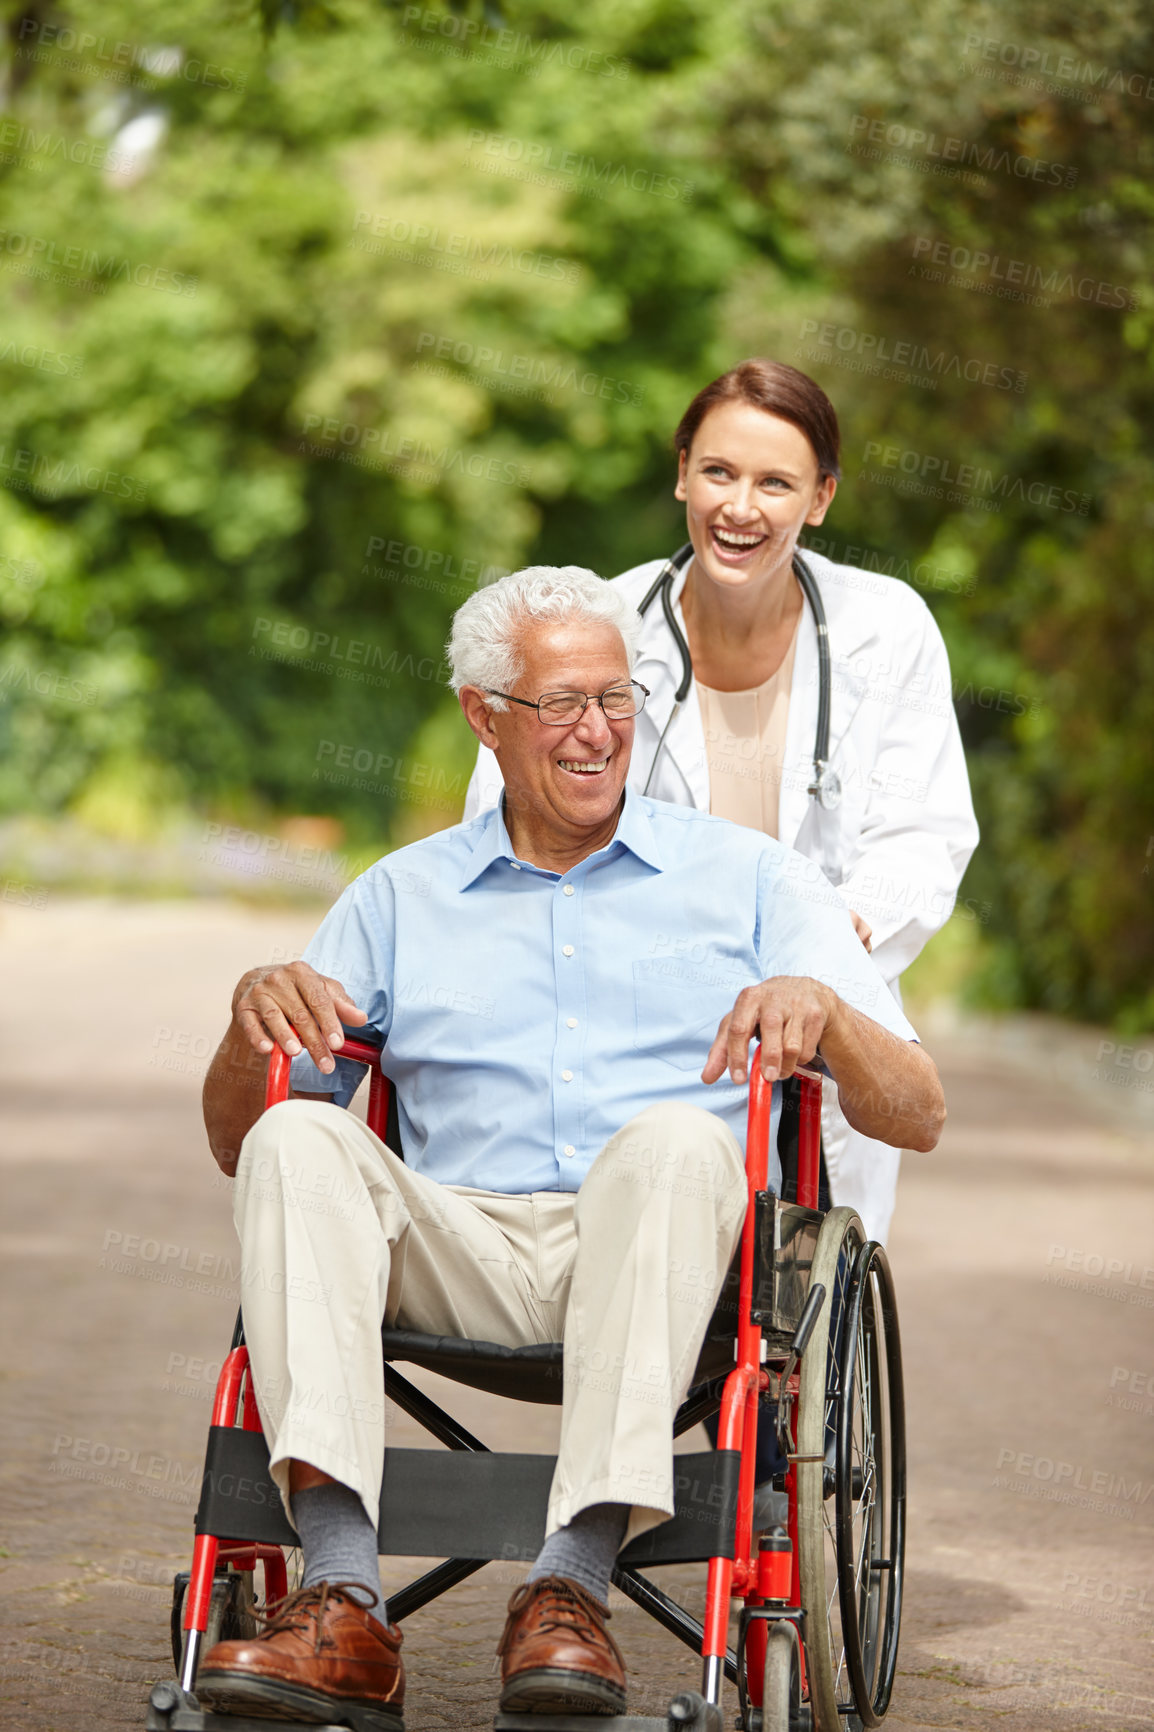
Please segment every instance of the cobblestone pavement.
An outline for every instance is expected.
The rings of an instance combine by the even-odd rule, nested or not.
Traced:
[[[229,1194],[204,1149],[197,1090],[236,976],[252,962],[297,951],[313,918],[216,904],[59,903],[0,911],[3,1298],[2,1591],[0,1726],[24,1732],[118,1732],[141,1725],[149,1681],[168,1675],[170,1577],[185,1566],[212,1382],[236,1309]],[[1154,1519],[1154,1154],[1149,1139],[1107,1123],[1107,1107],[946,1038],[938,1048],[952,1114],[938,1153],[907,1159],[892,1247],[901,1308],[911,1427],[911,1496],[906,1609],[892,1732],[995,1726],[1011,1731],[1153,1728]],[[492,1566],[412,1621],[406,1637],[412,1729],[491,1725],[494,1648],[511,1582]],[[628,1656],[636,1709],[662,1712],[672,1686],[696,1680],[696,1662],[640,1614],[619,1606],[614,1625]],[[447,1403],[494,1443],[549,1450],[557,1416],[456,1390]],[[666,1572],[700,1605],[701,1571]],[[404,1560],[384,1564],[387,1587],[407,1577]],[[403,1418],[392,1435],[416,1439]]]

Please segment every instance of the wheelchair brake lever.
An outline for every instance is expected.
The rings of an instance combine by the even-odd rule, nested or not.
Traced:
[[[817,1283],[811,1287],[790,1347],[791,1361],[795,1362],[805,1351],[817,1321],[826,1293],[824,1285]]]
[[[777,1432],[781,1455],[789,1457],[792,1440],[789,1436],[787,1423],[789,1399],[786,1394],[788,1383],[811,1338],[826,1295],[824,1284],[817,1283],[811,1287],[794,1333],[786,1363],[778,1378]]]

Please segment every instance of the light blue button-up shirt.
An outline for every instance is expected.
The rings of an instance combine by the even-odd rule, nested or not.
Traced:
[[[316,970],[339,980],[368,1016],[367,1029],[383,1041],[382,1066],[396,1087],[406,1163],[436,1181],[507,1193],[577,1189],[607,1139],[652,1102],[688,1101],[721,1117],[744,1147],[748,1091],[725,1078],[706,1086],[699,1077],[719,1022],[743,988],[774,975],[809,975],[831,986],[844,1000],[902,1038],[917,1038],[855,934],[846,906],[811,861],[756,831],[628,791],[614,840],[560,876],[515,857],[500,807],[385,856],[344,891],[303,955]],[[294,1089],[327,1093],[346,1106],[364,1070],[345,1060],[326,1078],[305,1054],[292,1065]],[[775,1087],[770,1182],[779,1178],[775,1149],[780,1088]]]

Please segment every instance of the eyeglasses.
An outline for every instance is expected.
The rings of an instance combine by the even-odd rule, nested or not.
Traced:
[[[548,692],[534,702],[517,698],[510,694],[486,688],[487,695],[497,696],[522,706],[536,710],[542,723],[549,726],[570,726],[578,722],[591,702],[598,702],[606,718],[611,721],[627,719],[640,713],[649,694],[648,688],[636,681],[609,688],[597,695],[570,691]]]

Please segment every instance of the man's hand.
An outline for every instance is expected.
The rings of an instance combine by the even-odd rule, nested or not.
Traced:
[[[837,1086],[841,1108],[853,1129],[896,1147],[930,1151],[937,1144],[945,1119],[945,1105],[936,1066],[917,1042],[900,1038],[849,1005],[830,988],[808,977],[778,977],[741,991],[732,1011],[721,1022],[702,1073],[703,1082],[715,1083],[727,1070],[736,1085],[747,1081],[749,1042],[760,1035],[762,1076],[769,1082],[790,1077],[798,1066],[811,1062],[820,1047],[822,1060]]]
[[[703,1069],[702,1080],[708,1084],[716,1081],[728,1070],[734,1084],[743,1084],[747,1077],[749,1043],[757,1033],[761,1037],[761,1073],[767,1082],[790,1077],[798,1065],[811,1063],[827,1027],[842,1004],[832,990],[809,977],[776,977],[740,992],[733,1010],[722,1020]]]
[[[340,982],[319,974],[306,963],[300,961],[254,969],[242,978],[233,995],[233,1017],[206,1076],[203,1094],[204,1117],[214,1158],[229,1177],[235,1172],[242,1140],[264,1108],[266,1068],[253,1060],[279,1047],[291,1058],[306,1050],[323,1073],[330,1074],[336,1068],[332,1052],[341,1050],[345,1039],[341,1021],[359,1027],[368,1017],[355,1005]]]
[[[233,995],[233,1018],[252,1048],[259,1053],[271,1053],[275,1043],[291,1058],[306,1050],[323,1073],[328,1074],[336,1068],[332,1053],[341,1049],[345,1038],[341,1022],[358,1026],[368,1020],[365,1012],[356,1006],[340,982],[320,974],[304,961],[253,969],[241,979]]]

